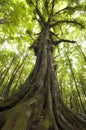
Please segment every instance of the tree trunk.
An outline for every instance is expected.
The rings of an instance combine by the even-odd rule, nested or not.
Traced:
[[[58,83],[56,77],[53,58],[52,53],[52,49],[51,38],[49,34],[49,28],[46,26],[41,32],[39,37],[36,41],[33,46],[35,53],[36,57],[37,57],[35,66],[32,72],[28,78],[26,80],[21,89],[15,95],[0,103],[0,108],[1,112],[0,117],[0,129],[3,130],[86,130],[86,119],[81,116],[74,113],[67,108],[64,103],[61,94]]]

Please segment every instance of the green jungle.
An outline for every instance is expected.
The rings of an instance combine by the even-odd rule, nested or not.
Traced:
[[[0,130],[86,130],[86,0],[0,0]]]

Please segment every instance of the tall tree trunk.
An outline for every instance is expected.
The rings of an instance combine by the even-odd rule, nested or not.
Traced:
[[[52,53],[52,49],[51,38],[49,34],[49,29],[47,25],[41,32],[39,37],[34,44],[33,48],[34,48],[35,53],[36,57],[37,57],[35,66],[31,74],[27,79],[20,90],[13,96],[10,98],[0,103],[0,108],[1,112],[0,119],[0,124],[1,130],[86,130],[86,120],[79,115],[77,115],[68,109],[64,103],[61,94],[57,80],[55,72],[54,63]],[[3,117],[3,122],[2,120]]]

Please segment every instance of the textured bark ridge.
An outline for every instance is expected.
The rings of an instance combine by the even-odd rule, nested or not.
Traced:
[[[35,66],[32,72],[25,82],[22,86],[21,90],[20,90],[12,97],[0,103],[0,130],[86,130],[86,117],[78,115],[74,113],[66,107],[63,101],[59,87],[56,76],[55,71],[54,63],[52,53],[52,46],[51,42],[52,42],[49,32],[49,28],[45,27],[41,32],[39,37],[34,44],[33,47],[37,58]]]

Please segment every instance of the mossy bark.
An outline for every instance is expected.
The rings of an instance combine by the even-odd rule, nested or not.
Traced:
[[[49,34],[49,29],[47,25],[42,31],[34,46],[34,48],[35,54],[37,58],[35,66],[31,74],[26,80],[22,87],[13,97],[1,102],[0,104],[1,116],[0,121],[1,119],[0,129],[3,130],[86,130],[86,119],[81,116],[74,113],[70,110],[65,105],[63,101],[55,73],[54,63],[52,53],[52,49],[51,38]]]

